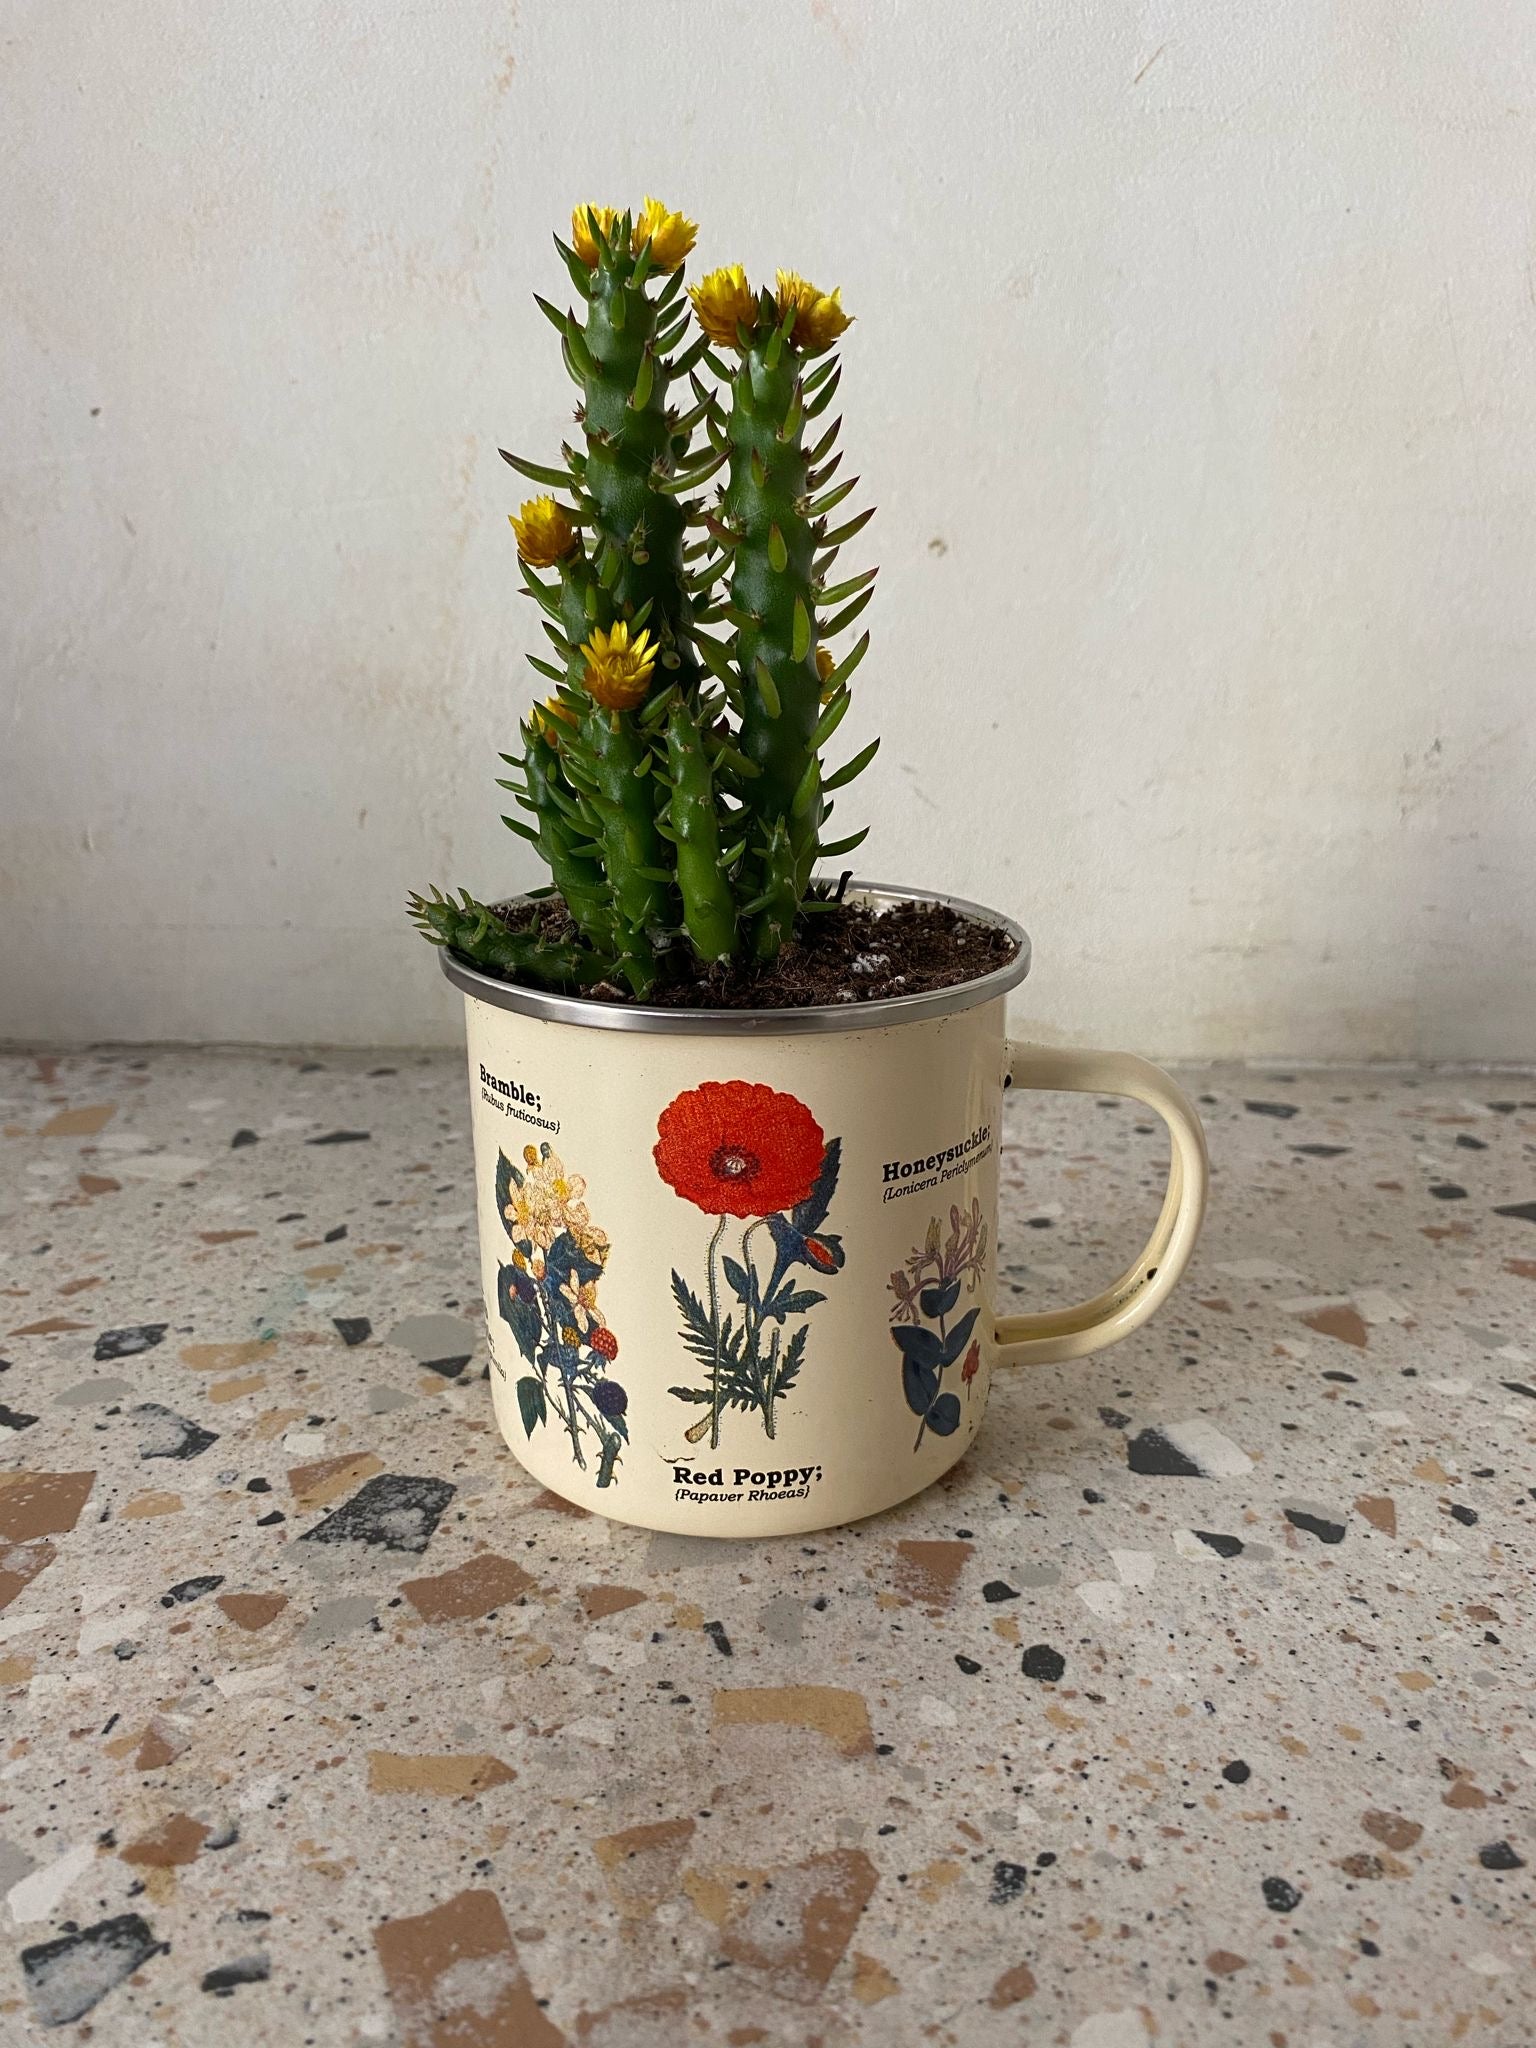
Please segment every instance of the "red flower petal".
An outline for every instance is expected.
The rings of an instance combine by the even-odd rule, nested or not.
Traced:
[[[814,1185],[825,1155],[824,1132],[806,1106],[794,1097],[761,1084],[706,1082],[677,1096],[660,1115],[654,1157],[659,1173],[679,1194],[710,1214],[757,1218],[789,1209],[806,1199]]]

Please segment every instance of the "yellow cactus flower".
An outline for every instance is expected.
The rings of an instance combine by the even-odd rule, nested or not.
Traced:
[[[582,262],[590,268],[595,268],[599,261],[599,250],[592,232],[589,216],[595,216],[599,230],[610,245],[619,219],[618,210],[612,207],[596,205],[580,205],[572,211],[572,245]]]
[[[690,288],[690,293],[700,325],[709,339],[718,346],[739,347],[738,324],[751,329],[756,318],[757,302],[741,265],[718,268],[707,275],[699,285]]]
[[[508,516],[514,531],[519,558],[531,567],[550,567],[572,552],[579,543],[576,530],[565,508],[547,494],[524,502],[518,514]]]
[[[777,305],[781,320],[793,307],[795,318],[790,341],[795,349],[805,355],[820,353],[832,345],[852,322],[840,305],[840,288],[826,295],[797,273],[777,271]]]
[[[608,633],[597,627],[581,650],[587,661],[585,681],[589,693],[601,707],[616,711],[632,709],[644,700],[651,684],[657,650],[647,629],[643,629],[631,640],[628,623],[620,619]]]
[[[635,225],[634,244],[636,252],[650,244],[653,268],[669,272],[679,268],[693,248],[697,233],[697,223],[688,220],[682,213],[668,210],[662,202],[648,195]]]
[[[821,698],[822,703],[827,703],[828,693],[826,687],[836,667],[836,662],[830,650],[824,646],[817,646],[815,659],[818,676],[823,686]]]

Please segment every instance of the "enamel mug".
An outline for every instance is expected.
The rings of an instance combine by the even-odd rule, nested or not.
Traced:
[[[998,1367],[1080,1357],[1130,1333],[1167,1297],[1187,1263],[1203,1217],[1208,1168],[1199,1117],[1170,1077],[1132,1054],[1041,1049],[1007,1041],[1004,999],[1029,971],[1029,941],[1008,919],[959,900],[861,884],[850,893],[874,905],[934,900],[1010,932],[1019,950],[1006,966],[960,987],[856,1005],[768,1011],[706,1011],[628,1006],[513,987],[445,952],[444,971],[465,996],[479,1233],[496,1420],[518,1460],[547,1489],[600,1515],[658,1530],[737,1538],[818,1530],[869,1516],[917,1494],[958,1461],[978,1433]],[[1063,1311],[999,1315],[998,1169],[1005,1090],[1082,1091],[1133,1097],[1159,1113],[1172,1137],[1168,1191],[1147,1249],[1103,1294]]]

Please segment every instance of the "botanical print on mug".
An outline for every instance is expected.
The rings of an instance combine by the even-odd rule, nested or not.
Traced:
[[[596,1460],[596,1486],[609,1487],[627,1435],[627,1391],[607,1373],[620,1348],[597,1305],[597,1289],[611,1248],[606,1234],[592,1222],[585,1203],[586,1181],[569,1172],[547,1143],[523,1148],[523,1169],[499,1153],[496,1181],[496,1208],[513,1246],[511,1261],[499,1268],[498,1307],[531,1371],[516,1381],[516,1395],[526,1435],[551,1421],[569,1435],[574,1465],[585,1471],[590,1453]]]
[[[788,1326],[826,1298],[821,1291],[800,1285],[796,1270],[805,1266],[821,1277],[837,1273],[846,1258],[841,1239],[822,1230],[837,1185],[842,1141],[828,1140],[809,1108],[795,1097],[760,1084],[737,1081],[703,1083],[676,1096],[660,1115],[654,1156],[659,1173],[678,1194],[718,1220],[708,1243],[703,1297],[674,1268],[672,1280],[684,1344],[704,1373],[703,1385],[671,1387],[673,1396],[707,1411],[684,1432],[687,1442],[719,1445],[722,1414],[729,1407],[756,1414],[768,1439],[775,1436],[777,1406],[794,1388],[805,1361],[807,1323]],[[721,1249],[732,1219],[742,1224],[738,1256]]]
[[[950,1323],[963,1291],[973,1293],[981,1281],[987,1246],[987,1229],[979,1201],[973,1198],[968,1212],[951,1205],[947,1238],[937,1215],[930,1220],[924,1241],[907,1256],[904,1269],[893,1272],[888,1283],[897,1305],[891,1312],[892,1338],[900,1354],[903,1391],[910,1410],[921,1418],[913,1449],[918,1450],[928,1429],[943,1438],[953,1434],[962,1418],[960,1397],[942,1386],[944,1375],[961,1358],[960,1381],[967,1399],[980,1362],[980,1345],[971,1333],[980,1309],[975,1306]]]

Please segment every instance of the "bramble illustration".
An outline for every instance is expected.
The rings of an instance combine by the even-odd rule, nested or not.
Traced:
[[[524,1360],[534,1370],[518,1378],[515,1389],[525,1433],[530,1437],[552,1417],[569,1434],[574,1465],[585,1471],[589,1444],[597,1459],[597,1487],[609,1486],[628,1436],[626,1391],[608,1372],[620,1349],[597,1304],[597,1289],[611,1249],[606,1234],[593,1223],[584,1200],[586,1182],[569,1172],[547,1142],[524,1149],[521,1169],[502,1152],[497,1164],[496,1207],[512,1245],[511,1261],[499,1267],[498,1306]]]
[[[841,1140],[828,1141],[808,1108],[794,1096],[738,1080],[706,1083],[677,1095],[660,1116],[654,1155],[659,1173],[678,1194],[719,1220],[708,1244],[706,1286],[703,1300],[674,1269],[671,1286],[681,1314],[683,1343],[706,1372],[703,1386],[672,1386],[675,1398],[708,1410],[684,1432],[687,1442],[719,1446],[722,1411],[733,1407],[758,1414],[766,1437],[775,1437],[777,1404],[793,1390],[804,1364],[808,1325],[788,1326],[826,1298],[819,1290],[801,1286],[795,1272],[803,1266],[824,1277],[840,1271],[846,1257],[841,1239],[823,1228],[838,1180]],[[721,1251],[730,1218],[744,1223],[737,1257]],[[721,1310],[723,1289],[740,1311]]]
[[[961,1398],[941,1385],[948,1370],[961,1361],[960,1381],[967,1399],[980,1362],[980,1343],[971,1334],[981,1310],[970,1307],[951,1325],[962,1291],[975,1292],[984,1271],[988,1232],[979,1201],[973,1198],[969,1209],[949,1208],[950,1231],[945,1238],[939,1217],[930,1219],[924,1242],[908,1255],[904,1269],[891,1273],[888,1285],[897,1305],[891,1310],[892,1338],[900,1354],[904,1399],[921,1421],[913,1449],[919,1449],[927,1430],[946,1437],[957,1429],[962,1418]]]
[[[602,986],[643,999],[658,985],[733,959],[768,961],[829,896],[812,878],[816,860],[848,853],[866,834],[824,839],[833,796],[874,758],[876,739],[831,773],[821,756],[849,707],[849,681],[868,646],[867,632],[839,659],[829,645],[856,622],[873,593],[874,569],[838,579],[837,552],[872,516],[835,517],[858,479],[834,483],[838,424],[820,427],[841,375],[831,351],[850,323],[839,298],[781,270],[774,291],[752,289],[739,265],[714,270],[684,296],[683,272],[696,225],[649,197],[637,215],[595,205],[576,209],[570,243],[555,239],[576,296],[573,309],[537,300],[560,336],[565,366],[580,390],[581,447],[562,446],[563,468],[505,457],[543,490],[511,517],[527,593],[540,609],[555,659],[528,657],[554,692],[525,720],[507,787],[524,813],[504,821],[537,848],[571,920],[568,933],[514,926],[472,896],[412,895],[409,911],[425,935],[494,973],[562,991]],[[684,410],[671,397],[685,378],[691,397]],[[713,502],[698,494],[723,470]]]

